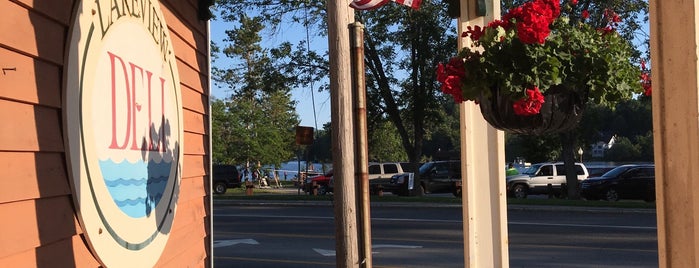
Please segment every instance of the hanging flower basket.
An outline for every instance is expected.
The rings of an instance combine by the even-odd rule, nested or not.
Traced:
[[[611,10],[606,10],[601,18],[592,18],[588,21],[605,21],[606,25],[592,25],[587,23],[590,15],[586,10],[577,15],[577,0],[565,0],[562,5],[560,0],[531,0],[511,9],[498,20],[492,21],[486,26],[468,26],[461,37],[471,39],[471,46],[461,50],[445,64],[439,64],[437,68],[437,79],[441,84],[442,92],[452,95],[456,102],[475,101],[480,104],[481,111],[485,119],[496,128],[510,132],[525,134],[542,134],[566,131],[576,126],[588,101],[612,107],[619,101],[631,98],[643,92],[641,70],[634,62],[631,44],[615,31],[622,19]]]
[[[543,102],[537,114],[531,115],[519,115],[515,113],[514,102],[507,96],[503,94],[496,88],[492,88],[492,94],[488,97],[484,96],[478,99],[481,112],[484,118],[489,124],[498,129],[512,133],[534,135],[538,135],[563,132],[574,128],[580,120],[586,105],[586,101],[587,97],[584,90],[582,95],[579,91],[573,90],[562,86],[555,86],[547,90],[543,95]]]

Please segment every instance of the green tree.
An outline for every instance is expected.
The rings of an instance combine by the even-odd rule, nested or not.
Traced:
[[[559,135],[547,135],[537,136],[506,133],[505,150],[506,161],[510,162],[515,160],[518,157],[524,157],[527,162],[534,163],[560,160],[561,156],[561,144]]]
[[[369,149],[369,157],[370,161],[383,162],[388,162],[407,161],[407,155],[401,146],[401,140],[397,133],[395,126],[387,121],[384,121],[373,124],[374,128],[368,132],[372,134],[368,136],[370,146]]]
[[[232,143],[229,139],[233,136],[231,132],[235,129],[228,123],[233,122],[224,101],[216,99],[211,101],[212,131],[212,150],[213,163],[234,164],[237,162],[233,157],[236,153],[233,149],[227,145]]]
[[[312,157],[314,158],[310,158],[315,162],[328,163],[332,162],[332,158],[331,131],[331,122],[328,122],[323,125],[323,128],[319,130],[315,130],[315,138],[313,143],[310,148]]]
[[[443,107],[452,101],[443,96],[435,79],[435,67],[437,63],[446,60],[453,52],[456,46],[456,36],[452,22],[448,17],[446,7],[437,2],[422,2],[419,10],[414,10],[398,5],[383,5],[381,12],[361,12],[357,17],[366,24],[365,39],[365,54],[367,70],[367,94],[372,101],[373,113],[383,115],[394,124],[401,138],[401,142],[410,162],[417,163],[423,155],[423,144],[428,135],[445,122]]]
[[[629,138],[623,137],[617,137],[615,143],[605,154],[604,160],[608,161],[627,162],[636,161],[640,158],[641,152],[640,147],[632,142]]]
[[[365,24],[365,58],[367,70],[368,112],[369,122],[378,124],[387,120],[393,123],[400,137],[401,146],[411,161],[416,163],[421,159],[424,142],[440,124],[445,124],[444,114],[441,110],[451,102],[440,93],[435,78],[434,69],[437,63],[446,60],[456,47],[456,35],[453,21],[447,17],[445,6],[439,3],[423,2],[419,10],[415,11],[400,5],[390,4],[381,8],[381,12],[355,12],[357,19]],[[316,35],[326,35],[324,2],[291,1],[271,2],[256,0],[246,0],[238,1],[222,0],[217,3],[224,18],[228,20],[239,17],[239,13],[252,12],[260,15],[265,23],[276,30],[283,22],[300,23]],[[299,86],[315,81],[321,81],[327,73],[327,59],[318,56],[325,54],[312,51],[302,44],[295,46],[287,45],[288,52],[285,66],[289,72],[303,70],[294,83]],[[376,136],[370,131],[371,148],[378,146],[377,142],[388,136]],[[369,129],[381,127],[369,125]]]
[[[260,46],[261,38],[259,34],[264,28],[259,17],[249,18],[244,14],[240,14],[237,28],[226,31],[228,36],[221,51],[225,57],[237,60],[233,65],[214,69],[214,79],[218,84],[225,85],[234,92],[227,99],[214,101],[213,115],[214,123],[214,159],[228,162],[257,164],[258,160],[263,165],[271,164],[277,166],[294,156],[295,127],[299,122],[295,109],[295,102],[291,100],[290,89],[287,82],[294,79],[281,72],[270,57],[272,53]]]

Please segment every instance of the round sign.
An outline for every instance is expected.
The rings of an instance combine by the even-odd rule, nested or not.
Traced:
[[[178,72],[169,32],[158,1],[78,1],[66,55],[64,108],[65,140],[74,199],[80,221],[92,251],[105,266],[150,267],[159,259],[170,233],[175,212],[181,169],[183,131],[182,126],[182,108]]]

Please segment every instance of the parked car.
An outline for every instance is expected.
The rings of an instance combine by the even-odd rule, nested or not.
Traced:
[[[595,177],[599,177],[603,175],[605,173],[615,168],[617,166],[595,166],[591,167],[589,166],[587,167],[589,174],[589,178]]]
[[[409,166],[409,164],[393,162],[388,162],[386,163],[369,163],[368,168],[368,176],[370,188],[370,193],[375,194],[381,189],[382,191],[390,182],[392,176],[408,172],[403,168]]]
[[[232,165],[214,164],[213,166],[212,187],[213,193],[218,194],[224,194],[228,188],[236,188],[242,185],[238,170],[236,166]]]
[[[333,192],[332,186],[330,182],[333,176],[333,171],[331,170],[326,173],[309,177],[305,180],[304,185],[304,192],[311,193],[315,181],[315,186],[319,188],[317,194],[324,195],[329,192]]]
[[[581,196],[589,200],[593,200],[604,199],[610,201],[616,201],[620,199],[641,199],[650,202],[655,201],[655,174],[654,165],[643,165],[636,164],[632,165],[623,165],[611,170],[600,177],[591,178],[582,182],[581,187]]]
[[[558,162],[556,163],[542,163],[534,164],[520,174],[506,177],[506,189],[508,197],[521,198],[525,198],[529,195],[542,194],[550,194],[561,195],[562,185],[566,183],[566,172],[564,163]],[[580,163],[575,163],[575,169],[579,182],[587,179],[589,175],[588,171],[584,164]]]
[[[389,184],[385,186],[385,190],[397,195],[422,195],[428,193],[451,193],[458,197],[461,197],[461,169],[459,160],[451,160],[447,161],[434,161],[425,163],[421,165],[418,171],[420,178],[419,183],[414,183],[414,173],[403,173],[392,176]]]

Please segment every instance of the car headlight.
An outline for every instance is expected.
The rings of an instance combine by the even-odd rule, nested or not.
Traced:
[[[398,178],[397,176],[396,182],[397,184],[401,184],[405,183],[406,177],[407,176],[399,176]]]

